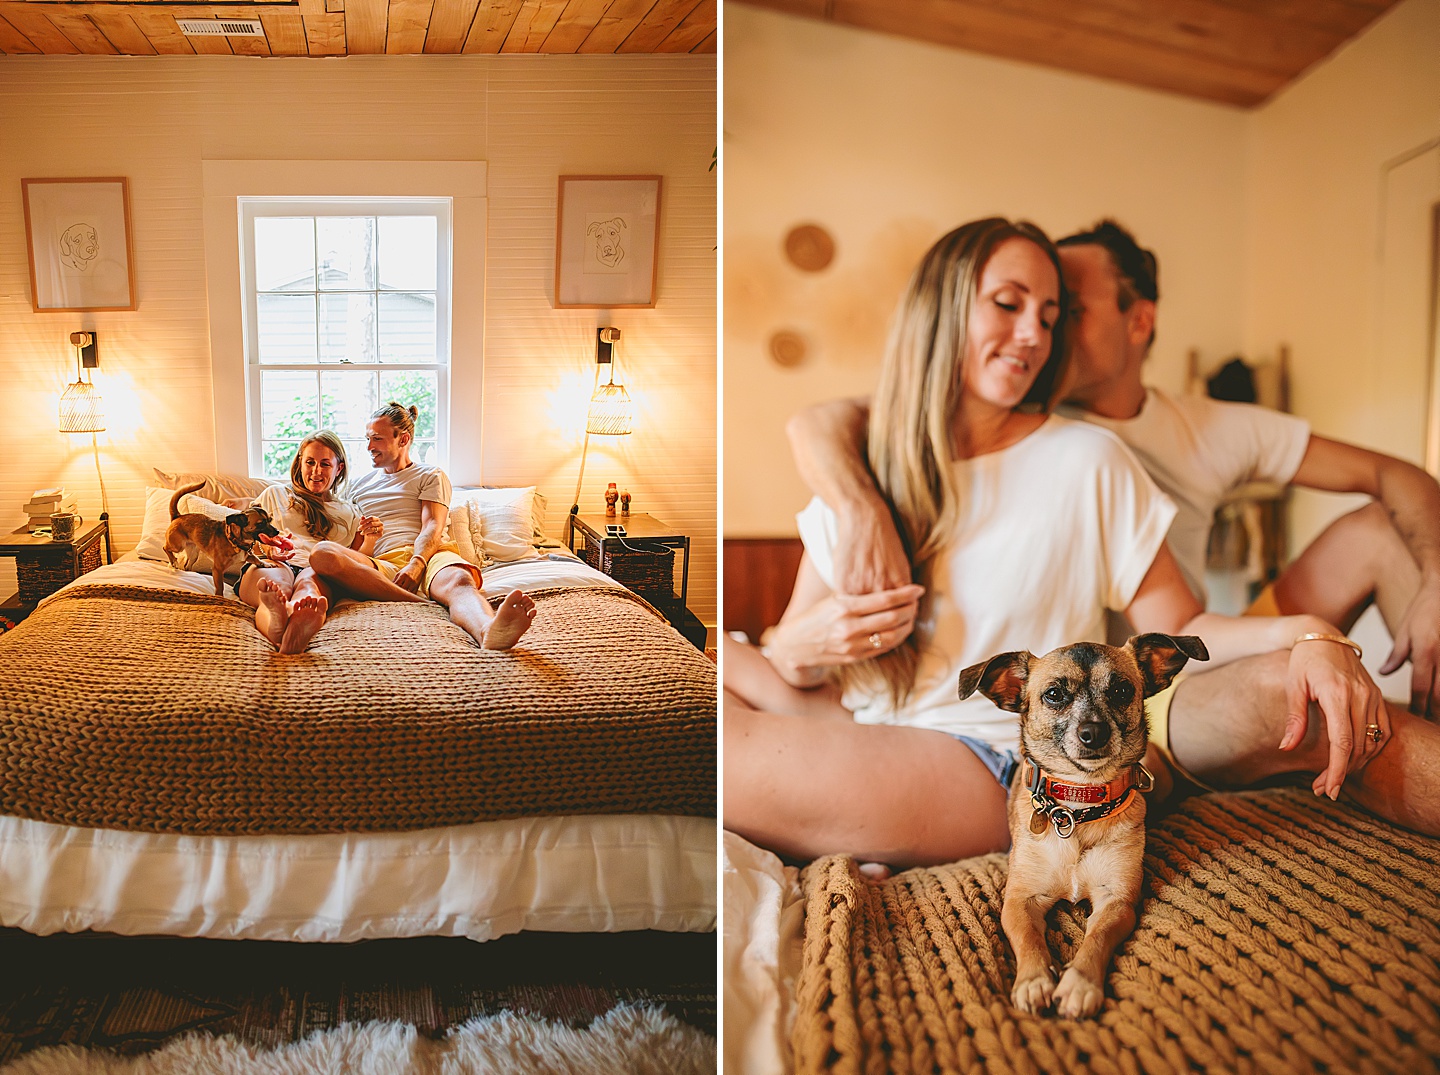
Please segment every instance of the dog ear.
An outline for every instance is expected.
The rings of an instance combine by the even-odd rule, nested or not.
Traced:
[[[1134,657],[1138,665],[1145,685],[1144,696],[1149,697],[1167,688],[1189,659],[1208,660],[1209,654],[1202,640],[1196,636],[1173,636],[1161,633],[1148,633],[1134,636],[1126,642],[1125,647]]]
[[[1028,651],[1013,651],[994,656],[986,661],[966,668],[959,674],[958,695],[961,700],[968,698],[978,689],[1002,709],[1018,713],[1023,709],[1025,687],[1030,663],[1034,658]]]
[[[226,525],[234,527],[243,531],[248,522],[248,516],[243,512],[229,514],[225,520]]]

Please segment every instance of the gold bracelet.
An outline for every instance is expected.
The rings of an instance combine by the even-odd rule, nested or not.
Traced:
[[[1337,643],[1347,646],[1353,650],[1357,658],[1363,658],[1362,648],[1355,642],[1347,637],[1342,635],[1322,633],[1305,633],[1297,637],[1292,645],[1307,641],[1324,641]]]

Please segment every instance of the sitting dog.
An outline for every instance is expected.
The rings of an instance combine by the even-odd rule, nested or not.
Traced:
[[[210,556],[216,596],[222,596],[224,574],[229,564],[239,556],[255,566],[264,566],[251,550],[253,545],[261,536],[278,537],[279,532],[272,524],[269,514],[263,508],[253,507],[218,520],[201,513],[179,513],[179,503],[182,497],[203,487],[203,482],[176,491],[170,501],[171,522],[167,528],[164,549],[172,567],[179,569],[175,554],[183,549],[186,554],[186,568],[191,569],[198,561],[202,552]]]
[[[1024,1012],[1036,1013],[1056,1004],[1059,1015],[1073,1019],[1094,1015],[1102,1004],[1104,976],[1116,946],[1134,929],[1142,880],[1146,803],[1140,793],[1152,787],[1151,776],[1141,763],[1149,743],[1142,699],[1165,689],[1189,659],[1208,660],[1208,652],[1198,636],[1135,635],[1121,649],[1089,642],[1065,646],[1039,658],[1025,651],[1005,653],[963,670],[958,681],[962,700],[979,689],[1000,708],[1020,714],[1020,764],[1009,792],[1008,810],[1012,849],[1000,923],[1016,954],[1017,973],[1011,1001]],[[1045,936],[1045,916],[1060,899],[1075,903],[1088,899],[1092,905],[1085,934],[1074,959],[1056,986]]]

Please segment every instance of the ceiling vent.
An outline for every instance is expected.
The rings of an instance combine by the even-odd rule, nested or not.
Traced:
[[[182,34],[189,36],[264,37],[263,27],[259,20],[236,19],[176,19]]]

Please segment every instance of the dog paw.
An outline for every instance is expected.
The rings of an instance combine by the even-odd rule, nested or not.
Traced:
[[[1100,1010],[1104,999],[1103,986],[1090,980],[1072,967],[1064,973],[1054,993],[1054,999],[1057,1005],[1057,1012],[1061,1017],[1075,1019],[1091,1017]]]
[[[1049,1008],[1055,988],[1055,981],[1052,975],[1047,972],[1040,975],[1017,981],[1012,991],[1012,1004],[1021,1010],[1031,1014],[1039,1014]]]

